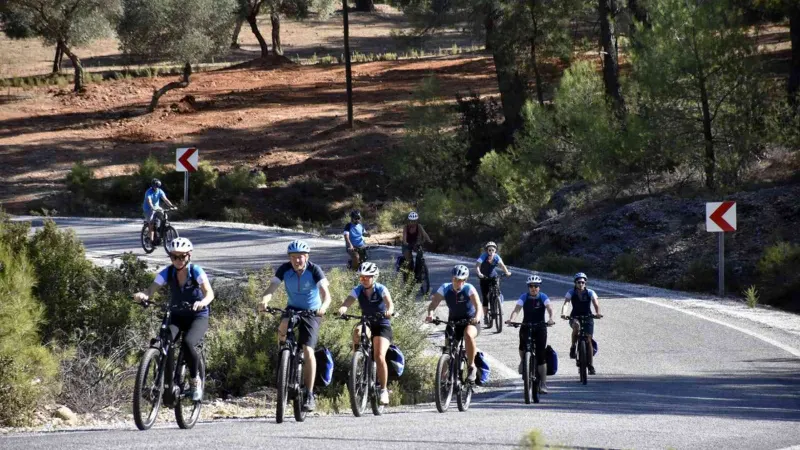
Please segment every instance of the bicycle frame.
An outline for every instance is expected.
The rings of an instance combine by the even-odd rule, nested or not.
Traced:
[[[464,319],[457,321],[442,321],[438,319],[434,319],[433,323],[438,324],[444,323],[447,325],[445,329],[445,345],[442,347],[443,353],[448,353],[450,356],[450,381],[454,384],[455,392],[459,392],[463,383],[459,375],[462,371],[461,362],[462,364],[462,357],[466,358],[466,353],[464,332],[456,345],[452,345],[455,335],[455,327],[460,326],[466,326],[470,324],[469,319]]]
[[[180,393],[181,373],[177,373],[176,361],[183,361],[183,348],[179,350],[177,358],[175,358],[175,349],[182,342],[183,336],[181,331],[173,341],[169,328],[171,324],[172,309],[185,309],[190,305],[184,302],[180,308],[171,306],[168,302],[162,305],[162,309],[165,313],[159,332],[159,336],[150,340],[150,348],[158,349],[160,357],[157,363],[158,370],[157,375],[157,382],[159,386],[163,386],[162,399],[164,406],[171,408],[175,406],[175,402],[179,399]],[[171,374],[170,381],[165,380],[166,374]],[[146,302],[142,305],[146,307],[151,303]]]

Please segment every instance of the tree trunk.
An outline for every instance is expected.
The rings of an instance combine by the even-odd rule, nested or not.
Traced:
[[[273,11],[270,16],[271,20],[272,30],[272,39],[273,55],[278,56],[283,55],[283,52],[280,39],[280,15],[276,12]]]
[[[269,55],[269,50],[268,45],[262,34],[260,32],[258,28],[257,21],[257,17],[260,7],[256,7],[247,18],[248,23],[249,23],[251,30],[257,39],[260,47],[261,53],[261,58],[267,58]]]
[[[80,60],[78,56],[73,53],[65,43],[62,43],[61,47],[63,52],[69,57],[72,63],[74,70],[74,92],[82,92],[84,89],[84,75],[82,65]]]
[[[504,125],[506,133],[506,142],[510,144],[513,137],[514,132],[520,128],[522,124],[521,112],[527,96],[527,79],[519,70],[513,55],[509,52],[495,51],[493,54],[493,59],[495,64],[499,90],[501,95],[501,102],[505,120]]]
[[[536,12],[537,0],[532,0],[530,3],[530,10],[533,28],[532,31],[532,36],[530,40],[531,66],[533,70],[535,79],[537,98],[541,106],[544,106],[544,98],[542,82],[542,78],[538,67],[537,56],[538,21],[537,23]]]
[[[241,47],[238,43],[238,38],[242,27],[245,20],[244,18],[238,18],[235,25],[234,31],[232,37],[230,48],[233,49],[237,49]]]
[[[603,51],[603,75],[606,94],[613,100],[616,113],[619,119],[624,119],[625,115],[625,106],[620,84],[619,79],[619,69],[614,18],[616,14],[616,7],[615,0],[599,0],[598,8],[600,23],[600,41]]]
[[[191,64],[187,62],[184,67],[183,75],[181,80],[176,82],[171,82],[159,89],[154,91],[148,111],[152,113],[156,108],[161,97],[170,90],[187,87],[190,82],[190,78],[192,71]]]
[[[52,72],[54,74],[60,73],[62,67],[63,57],[64,53],[62,47],[64,41],[58,40],[56,44],[55,56],[54,56]]]
[[[716,165],[714,143],[712,129],[712,120],[706,82],[705,78],[701,75],[698,79],[698,87],[700,92],[701,100],[702,120],[704,141],[705,153],[704,163],[705,169],[705,181],[706,187],[712,191],[716,189],[715,170]]]
[[[367,12],[371,12],[375,10],[374,0],[356,0],[356,4],[355,9],[356,11]]]
[[[788,81],[788,94],[790,103],[793,107],[793,111],[796,115],[800,109],[800,5],[790,9],[790,30],[792,58],[790,73]]]
[[[641,46],[636,36],[637,32],[637,24],[641,24],[648,30],[652,28],[652,23],[649,15],[644,7],[640,4],[639,0],[628,0],[628,8],[630,15],[633,20],[630,21],[629,29],[629,33],[632,45],[638,48]]]

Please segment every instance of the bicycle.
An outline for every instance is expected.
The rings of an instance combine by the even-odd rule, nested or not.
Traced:
[[[360,262],[359,265],[369,260],[369,251],[379,247],[376,245],[368,245],[363,247],[354,247],[354,250],[358,253]],[[356,267],[352,267],[352,261],[353,263],[352,255],[348,252],[350,256],[346,263],[347,270],[357,271],[360,268]]]
[[[474,388],[474,382],[468,380],[469,367],[467,359],[463,333],[460,340],[454,345],[453,341],[455,333],[455,327],[469,325],[471,319],[465,319],[454,321],[445,321],[434,317],[431,322],[437,325],[446,324],[445,335],[445,344],[442,348],[443,352],[439,359],[437,364],[435,386],[435,401],[437,409],[440,413],[447,412],[453,394],[455,391],[458,409],[463,412],[469,409]]]
[[[603,317],[600,315],[588,315],[571,317],[571,318],[579,321],[580,327],[578,338],[576,355],[577,357],[577,364],[579,372],[580,382],[585,385],[588,383],[587,373],[588,365],[587,347],[588,335],[585,331],[584,323],[589,319],[599,319]],[[564,316],[564,320],[569,320],[570,317]]]
[[[281,344],[279,350],[279,361],[277,381],[276,423],[283,423],[287,404],[291,399],[295,417],[296,422],[304,422],[307,412],[303,410],[303,401],[306,394],[303,374],[304,356],[302,347],[295,342],[294,328],[302,317],[315,317],[317,312],[313,310],[305,310],[301,311],[266,307],[265,312],[275,315],[279,314],[289,319],[287,328],[286,341]]]
[[[345,314],[338,317],[343,320],[355,319],[360,321],[361,333],[359,347],[354,351],[351,361],[351,367],[347,387],[349,392],[351,408],[355,417],[361,417],[366,407],[367,400],[369,400],[373,414],[377,416],[383,414],[384,406],[380,402],[380,386],[377,380],[376,363],[373,359],[373,346],[372,339],[368,337],[367,332],[368,327],[373,320],[380,320],[386,317],[380,313],[372,316],[362,315],[351,315]]]
[[[169,208],[167,209],[157,209],[153,218],[154,224],[154,232],[152,242],[149,238],[149,222],[145,220],[140,235],[141,245],[144,251],[148,254],[152,253],[158,245],[162,245],[169,256],[168,246],[169,242],[179,237],[177,230],[169,224],[168,216],[168,212],[178,208]]]
[[[431,288],[430,281],[429,270],[424,257],[424,250],[421,244],[414,247],[416,254],[414,264],[409,270],[414,273],[415,282],[420,283],[420,294],[425,295],[429,293]],[[404,283],[408,282],[409,271],[402,268],[405,260],[404,256],[401,256],[400,269],[403,273],[402,274]]]
[[[487,328],[491,328],[493,320],[498,333],[501,333],[503,325],[503,314],[501,298],[500,281],[500,277],[491,277],[492,283],[488,293],[487,310],[484,319],[484,324]],[[511,276],[503,274],[503,278]]]
[[[549,327],[553,325],[547,322],[527,323],[512,322],[507,325],[516,328],[522,327],[528,331],[525,343],[525,349],[522,360],[524,388],[524,399],[526,404],[535,403],[540,403],[540,395],[539,391],[541,380],[537,369],[535,348],[533,336],[533,332],[537,327],[544,326]]]
[[[187,393],[191,375],[186,365],[182,348],[178,351],[177,364],[174,355],[176,347],[180,348],[183,333],[179,334],[173,342],[170,330],[172,311],[191,309],[191,303],[183,302],[179,307],[167,303],[157,304],[165,313],[158,336],[150,340],[150,346],[144,353],[140,362],[135,381],[133,401],[133,413],[135,424],[139,430],[149,430],[155,422],[161,405],[174,408],[176,420],[181,429],[192,429],[199,418],[202,401],[193,402]],[[202,341],[198,346],[201,355],[199,371],[199,375],[205,385],[205,372],[206,364]],[[140,304],[146,308],[155,303],[145,301]],[[148,404],[151,409],[145,416],[144,409]],[[170,374],[169,379],[165,379],[166,374]]]

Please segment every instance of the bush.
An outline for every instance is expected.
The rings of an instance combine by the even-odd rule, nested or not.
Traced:
[[[759,301],[759,295],[755,285],[752,285],[744,291],[743,294],[745,296],[746,302],[749,308],[754,308],[758,305]]]
[[[51,354],[40,342],[39,327],[44,315],[42,306],[33,295],[33,288],[36,283],[35,273],[24,252],[18,252],[13,250],[6,239],[0,239],[0,310],[0,426],[20,426],[29,423],[37,406],[47,390],[55,373],[55,362]],[[0,235],[6,236],[5,222],[0,221]]]
[[[570,275],[580,271],[585,271],[590,265],[587,261],[581,258],[549,253],[538,258],[534,264],[534,268],[539,271]]]
[[[800,245],[782,241],[765,249],[763,254],[757,265],[757,269],[760,279],[759,285],[762,286],[762,298],[764,303],[788,305],[794,308],[800,307],[800,273],[797,269],[800,265]]]
[[[223,220],[228,222],[247,223],[252,222],[252,215],[248,209],[243,207],[223,207],[222,216]]]
[[[81,162],[79,162],[74,164],[66,177],[66,183],[69,190],[73,193],[79,195],[84,195],[92,191],[92,183],[94,179],[94,175],[93,170]]]
[[[243,166],[237,166],[234,170],[224,175],[219,181],[220,188],[229,193],[234,194],[240,193],[244,191],[254,189],[266,183],[266,176],[262,171],[256,170],[249,170]]]
[[[138,179],[138,184],[145,188],[150,185],[151,180],[154,178],[162,178],[166,172],[165,168],[161,164],[156,157],[151,154],[140,164],[140,165],[134,177]]]
[[[612,272],[615,279],[628,282],[639,282],[644,276],[644,267],[638,256],[632,253],[623,253],[615,257],[612,268]]]
[[[389,202],[385,203],[377,215],[377,229],[382,232],[387,231],[391,231],[402,227],[406,222],[408,214],[411,211],[415,208],[409,203],[398,200]]]

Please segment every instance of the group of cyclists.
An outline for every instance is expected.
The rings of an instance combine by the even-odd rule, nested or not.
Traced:
[[[294,240],[287,248],[288,261],[277,268],[258,307],[260,311],[266,311],[274,293],[283,285],[288,298],[287,307],[278,329],[278,339],[281,344],[286,340],[288,317],[291,311],[317,311],[314,316],[304,315],[299,324],[298,344],[303,346],[304,358],[303,374],[306,390],[302,407],[304,411],[313,411],[315,407],[314,385],[317,367],[314,353],[322,320],[332,302],[328,281],[322,268],[309,260],[311,247],[303,240]],[[182,346],[191,375],[190,394],[193,401],[201,401],[204,387],[199,370],[200,359],[196,347],[207,330],[211,303],[214,299],[214,293],[206,274],[201,267],[191,262],[193,246],[189,239],[178,237],[167,244],[171,264],[160,271],[148,290],[133,295],[134,301],[145,302],[164,285],[169,285],[170,305],[189,304],[190,308],[174,310],[170,327],[173,340],[183,332]],[[361,262],[365,231],[358,211],[354,211],[344,233],[348,252],[358,265],[359,282],[337,310],[341,316],[357,301],[363,314],[377,318],[371,322],[368,333],[372,340],[380,390],[380,404],[389,404],[388,377],[386,355],[393,338],[391,319],[395,312],[392,297],[387,287],[377,282],[381,270],[372,262]],[[507,277],[510,273],[497,252],[497,244],[488,241],[474,268],[480,281],[483,302],[474,286],[467,282],[470,269],[460,263],[451,269],[451,281],[442,285],[432,296],[427,309],[426,322],[432,322],[434,312],[444,299],[449,311],[448,322],[469,319],[468,324],[455,329],[457,340],[464,336],[469,366],[468,380],[474,382],[477,370],[475,363],[477,350],[476,339],[480,332],[479,325],[484,314],[488,289],[497,281],[499,267]],[[553,324],[553,311],[548,296],[541,292],[542,278],[535,273],[527,278],[528,291],[520,296],[507,323],[513,321],[522,310],[524,323],[544,322],[546,310],[549,324]],[[574,287],[567,292],[561,314],[564,319],[567,305],[572,305],[571,317],[590,315],[593,304],[597,317],[601,317],[597,294],[586,287],[587,275],[578,272],[574,277]],[[418,221],[418,213],[411,211],[403,235],[403,252],[408,254],[405,261],[412,261],[410,253],[418,242],[432,242]],[[542,381],[539,391],[546,393],[544,359],[547,334],[545,327],[538,327],[535,336],[536,362]],[[170,203],[159,187],[158,179],[154,181],[144,198],[145,219],[152,220],[152,211],[158,208],[159,200]],[[569,357],[574,359],[580,324],[570,319],[573,330]],[[582,323],[590,342],[593,332],[593,320]],[[354,348],[358,346],[360,331],[354,328],[353,337]],[[520,355],[523,349],[523,335],[520,331]],[[589,374],[596,374],[589,358]]]

